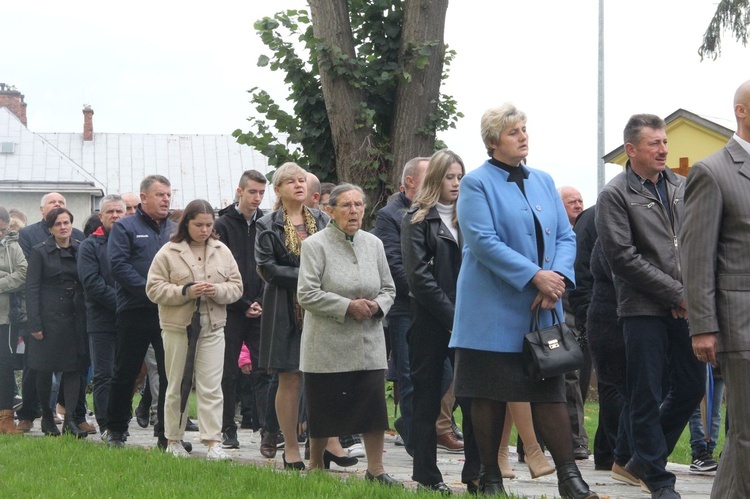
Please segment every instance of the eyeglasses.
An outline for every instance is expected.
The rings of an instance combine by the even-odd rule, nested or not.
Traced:
[[[351,211],[352,209],[359,210],[363,209],[365,205],[364,202],[359,201],[357,202],[350,203],[352,202],[343,203],[338,205],[333,205],[331,206],[338,207],[339,207],[346,211]]]

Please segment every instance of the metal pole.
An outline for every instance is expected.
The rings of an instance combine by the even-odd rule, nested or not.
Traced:
[[[601,191],[605,183],[605,166],[603,158],[604,154],[604,129],[605,125],[604,114],[604,0],[599,0],[598,39],[598,115],[597,124],[598,128],[597,137],[597,194]]]

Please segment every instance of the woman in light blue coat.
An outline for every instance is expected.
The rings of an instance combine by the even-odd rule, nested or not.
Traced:
[[[552,179],[548,174],[525,166],[524,161],[528,153],[528,136],[526,132],[526,116],[510,104],[488,110],[482,117],[482,134],[490,159],[462,179],[458,201],[458,219],[464,235],[463,263],[458,281],[454,326],[450,346],[456,348],[455,396],[473,398],[472,419],[481,459],[479,487],[487,495],[505,493],[497,458],[507,401],[531,402],[533,419],[555,461],[558,472],[560,496],[576,499],[597,497],[583,480],[574,460],[570,425],[566,409],[563,376],[536,382],[524,376],[521,359],[522,337],[528,332],[533,310],[538,304],[545,310],[555,309],[562,318],[561,296],[574,286],[575,237]],[[542,313],[542,327],[551,324],[551,313]]]

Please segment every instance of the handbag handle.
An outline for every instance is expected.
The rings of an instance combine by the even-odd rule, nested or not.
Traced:
[[[529,329],[532,332],[536,332],[540,344],[544,350],[545,346],[541,334],[541,329],[539,323],[539,314],[542,309],[540,303],[534,310]],[[553,319],[553,326],[556,326],[559,330],[562,344],[565,350],[570,350],[565,339],[565,335],[563,333],[562,323],[555,308],[550,311]]]

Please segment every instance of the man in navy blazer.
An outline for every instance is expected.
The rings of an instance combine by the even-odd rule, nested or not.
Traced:
[[[737,131],[724,148],[693,166],[688,175],[685,199],[685,218],[682,237],[684,254],[686,291],[693,350],[699,361],[720,365],[726,388],[727,412],[731,419],[724,447],[711,494],[711,498],[750,497],[750,399],[747,395],[750,387],[750,259],[746,253],[750,241],[750,79],[739,87],[735,94],[734,103]]]

